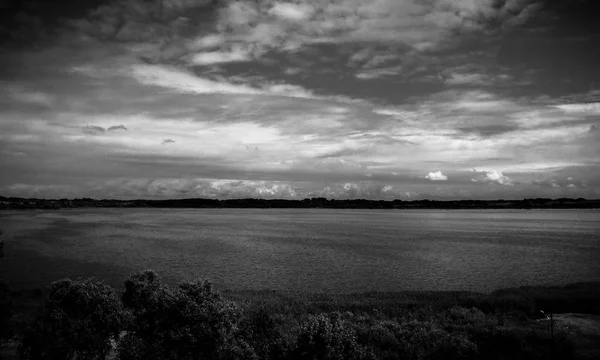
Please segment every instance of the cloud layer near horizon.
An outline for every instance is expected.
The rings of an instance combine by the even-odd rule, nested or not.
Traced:
[[[598,7],[591,2],[493,1],[342,0],[332,1],[218,1],[166,0],[161,2],[131,1],[99,1],[67,9],[51,3],[25,1],[0,28],[0,33],[10,35],[0,47],[5,55],[0,73],[0,194],[9,196],[129,198],[214,197],[302,198],[307,197],[406,199],[423,198],[455,199],[459,198],[596,197],[600,194],[599,168],[600,76],[598,46],[598,25],[587,15]]]

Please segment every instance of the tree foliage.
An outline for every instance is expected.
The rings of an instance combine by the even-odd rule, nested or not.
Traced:
[[[35,322],[26,332],[22,341],[21,352],[22,357],[26,359],[71,359],[75,357],[79,359],[105,359],[111,348],[110,339],[118,339],[121,326],[121,306],[118,298],[111,287],[95,279],[77,280],[64,279],[52,283],[48,290],[48,296],[40,314]]]
[[[338,312],[334,312],[329,314],[310,315],[306,321],[302,324],[297,340],[295,351],[295,358],[306,360],[314,360],[318,359],[327,360],[361,359],[365,357],[365,350],[358,344],[355,331],[342,319],[342,315]]]
[[[422,300],[420,307],[410,307],[400,300],[389,301],[381,295],[376,295],[377,309],[363,297],[332,302],[320,295],[311,299],[277,296],[271,299],[260,293],[254,302],[249,298],[237,298],[237,303],[226,300],[206,280],[186,281],[174,286],[163,284],[155,272],[148,270],[133,274],[126,280],[120,299],[110,287],[94,279],[80,280],[61,280],[50,284],[44,304],[35,321],[21,337],[21,354],[23,359],[70,359],[87,360],[107,358],[113,339],[117,344],[116,355],[119,360],[161,359],[172,360],[208,359],[225,360],[259,359],[316,360],[376,360],[406,359],[421,360],[490,358],[499,359],[522,359],[559,357],[566,360],[573,356],[572,342],[560,334],[552,341],[545,331],[532,329],[530,319],[523,320],[514,314],[515,309],[526,315],[528,298],[503,294],[464,299],[454,296],[451,301],[439,296],[434,302]],[[0,284],[0,301],[8,290]],[[472,304],[468,307],[458,306],[460,302]]]
[[[221,357],[226,353],[231,357],[241,356],[241,358],[253,355],[250,347],[235,337],[237,319],[241,316],[240,309],[230,302],[224,300],[218,292],[214,291],[211,284],[205,280],[182,282],[174,290],[163,284],[153,271],[148,270],[133,275],[125,281],[125,290],[122,296],[123,303],[130,314],[131,319],[126,330],[128,334],[119,347],[119,359],[208,359]]]

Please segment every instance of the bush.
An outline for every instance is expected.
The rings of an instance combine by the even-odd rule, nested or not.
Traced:
[[[252,349],[245,342],[236,340],[235,335],[237,321],[241,312],[233,303],[223,300],[208,281],[183,282],[174,290],[163,284],[153,271],[145,271],[129,277],[125,283],[125,290],[122,296],[123,303],[130,313],[130,320],[127,327],[128,334],[119,345],[118,352],[119,359],[210,359],[225,356],[236,358],[253,357]]]
[[[105,359],[111,348],[111,339],[118,339],[121,323],[121,308],[120,303],[112,288],[96,279],[78,280],[63,279],[52,283],[49,288],[48,295],[40,314],[32,326],[27,329],[23,337],[20,352],[23,359],[72,359],[74,355],[78,359]]]
[[[279,359],[284,358],[288,352],[288,345],[279,329],[281,325],[271,312],[263,307],[257,309],[247,310],[239,324],[241,332],[241,336],[250,344],[260,359]]]
[[[317,359],[330,360],[361,359],[366,357],[366,351],[356,342],[356,335],[353,329],[343,320],[339,312],[328,314],[310,315],[306,321],[302,324],[296,343],[293,357],[299,359]]]
[[[471,359],[477,357],[477,346],[462,334],[450,334],[435,324],[429,321],[416,321],[412,320],[401,324],[393,321],[383,321],[372,327],[367,341],[373,347],[373,351],[382,359],[395,359],[399,358],[406,359]]]

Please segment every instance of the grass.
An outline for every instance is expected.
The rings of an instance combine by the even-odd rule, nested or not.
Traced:
[[[563,286],[523,287],[498,290],[491,293],[437,291],[375,292],[339,294],[260,290],[247,290],[241,291],[225,290],[221,293],[227,298],[246,306],[267,306],[275,313],[288,313],[297,315],[305,313],[314,313],[332,311],[347,311],[371,313],[393,318],[415,309],[427,309],[437,311],[457,306],[470,308],[475,307],[486,313],[520,314],[530,318],[539,318],[539,309],[549,313],[577,312],[581,313],[600,314],[600,283],[590,282],[586,283],[577,283]]]

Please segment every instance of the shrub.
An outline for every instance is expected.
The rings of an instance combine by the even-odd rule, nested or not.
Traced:
[[[301,359],[318,359],[329,360],[360,359],[366,357],[366,351],[356,342],[356,335],[353,329],[343,320],[339,311],[329,314],[310,315],[306,321],[302,324],[296,343],[294,351],[294,358]]]
[[[270,311],[263,307],[246,311],[239,325],[242,337],[252,346],[257,355],[261,359],[280,359],[285,357],[288,350],[288,345],[279,330],[280,324]]]
[[[119,359],[208,359],[226,356],[234,358],[240,357],[254,357],[251,349],[246,342],[235,340],[236,324],[241,312],[233,303],[223,300],[208,281],[182,282],[174,290],[161,283],[157,275],[151,271],[145,271],[129,277],[125,283],[125,290],[122,296],[123,303],[130,312],[130,320],[127,327],[128,334],[119,345]]]
[[[39,316],[32,325],[25,332],[23,337],[20,352],[23,359],[69,359],[75,356],[79,359],[104,359],[107,355],[111,348],[110,339],[118,339],[121,325],[121,307],[119,301],[112,288],[94,278],[85,280],[75,280],[65,279],[54,282],[50,285],[47,298]]]
[[[372,327],[369,335],[368,342],[373,347],[373,351],[382,359],[395,359],[399,358],[406,359],[472,359],[477,355],[477,347],[466,336],[459,334],[451,334],[445,331],[430,321],[413,321],[400,324],[393,321],[384,321]]]

